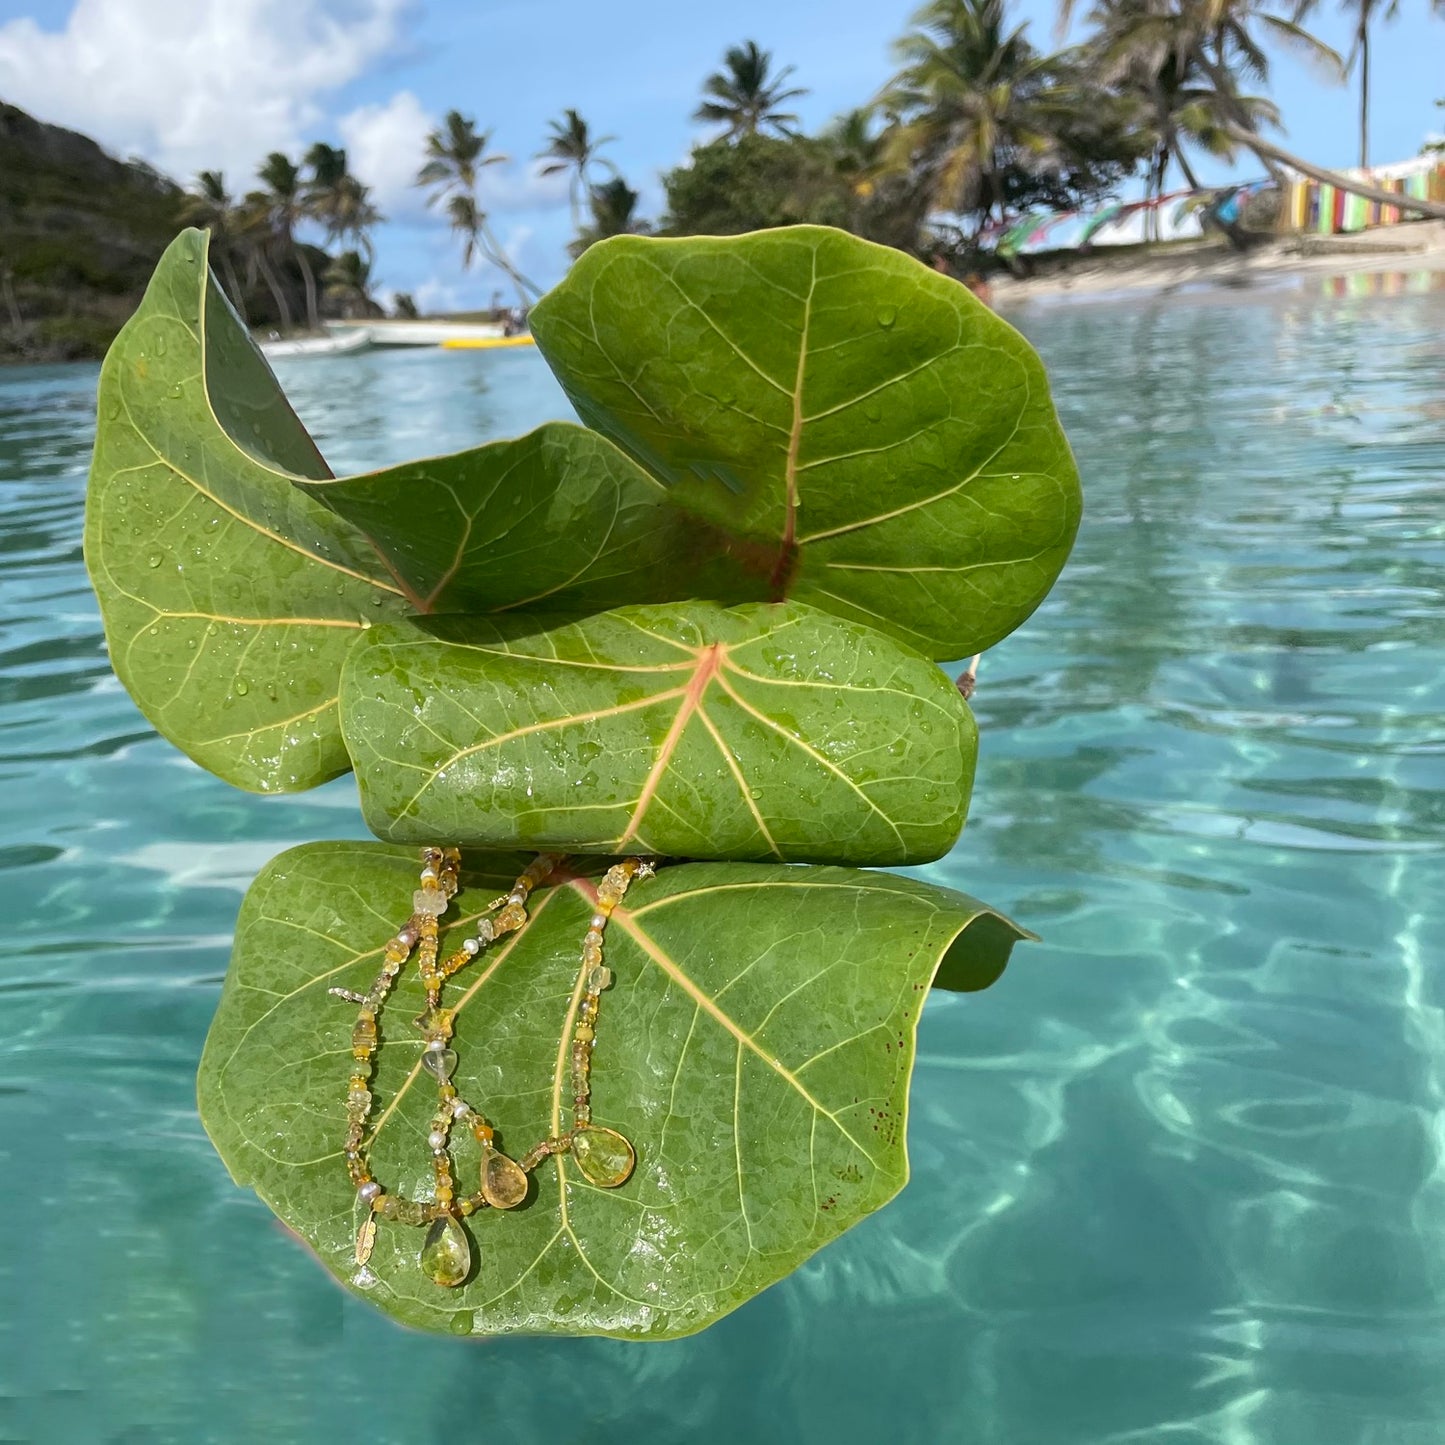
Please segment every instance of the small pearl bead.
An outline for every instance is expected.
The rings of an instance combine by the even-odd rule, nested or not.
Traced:
[[[428,1143],[433,1150],[438,1152],[444,1149],[447,1141],[445,1132],[439,1130],[433,1130],[428,1137]]]
[[[380,1184],[375,1181],[369,1181],[359,1186],[357,1192],[358,1198],[364,1201],[369,1202],[377,1198],[382,1193]]]
[[[410,948],[414,946],[417,940],[417,936],[414,930],[408,928],[404,928],[399,932],[397,936],[404,946]]]
[[[608,921],[608,914],[599,911],[593,914],[590,921],[590,928],[596,931],[600,931],[605,928]]]
[[[428,1052],[441,1052],[447,1048],[447,1044],[444,1039],[434,1039],[428,1040],[425,1047]]]
[[[456,1099],[451,1106],[453,1117],[457,1119],[461,1119],[467,1116],[471,1112],[470,1107],[464,1100]]]
[[[468,938],[462,941],[461,947],[463,951],[472,956],[474,956],[480,952],[481,946],[480,941],[474,938]]]

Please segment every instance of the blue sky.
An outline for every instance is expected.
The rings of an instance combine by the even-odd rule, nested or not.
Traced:
[[[495,228],[528,273],[548,285],[562,273],[571,228],[565,184],[538,178],[532,159],[552,118],[574,105],[597,131],[619,137],[606,152],[642,196],[642,213],[655,216],[663,200],[657,174],[680,161],[704,132],[689,120],[703,79],[729,45],[753,37],[811,91],[796,107],[810,128],[869,98],[890,72],[890,43],[906,28],[910,0],[733,0],[724,6],[684,6],[659,0],[236,0],[186,0],[182,25],[176,0],[0,0],[0,97],[54,122],[85,131],[122,155],[139,154],[183,180],[203,166],[222,166],[235,190],[243,190],[257,161],[271,148],[298,151],[315,138],[348,145],[357,173],[375,185],[390,220],[377,237],[380,290],[411,290],[429,307],[484,304],[501,282],[494,272],[463,272],[454,240],[410,185],[424,132],[450,107],[474,116],[512,163],[488,171],[486,197]],[[1432,102],[1445,91],[1445,22],[1429,18],[1426,0],[1404,0],[1405,16],[1377,32],[1372,157],[1379,162],[1414,155],[1426,133],[1445,124]],[[1324,164],[1349,165],[1356,155],[1354,90],[1328,85],[1290,53],[1277,56],[1272,94],[1284,113],[1289,146]],[[1054,8],[1042,0],[1019,0],[1016,11],[1040,46],[1051,42]],[[1349,26],[1336,6],[1322,10],[1313,28],[1344,50]],[[1199,166],[1205,180],[1224,179],[1226,170],[1205,160]]]

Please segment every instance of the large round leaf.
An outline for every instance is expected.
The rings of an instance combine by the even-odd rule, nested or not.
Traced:
[[[898,1191],[907,1179],[905,1132],[916,1023],[926,991],[940,965],[954,985],[980,987],[996,977],[1019,930],[974,899],[902,878],[840,869],[689,863],[637,884],[607,930],[606,955],[617,982],[603,997],[592,1074],[595,1122],[623,1131],[637,1149],[637,1171],[620,1190],[594,1189],[567,1158],[539,1166],[528,1203],[514,1212],[484,1211],[470,1221],[477,1266],[460,1289],[435,1287],[417,1269],[422,1230],[381,1222],[369,1284],[353,1280],[352,1193],[340,1155],[354,1008],[327,995],[328,986],[368,987],[388,931],[408,914],[416,857],[388,846],[323,843],[288,851],[262,872],[243,905],[231,968],[201,1064],[199,1091],[203,1123],[238,1183],[251,1184],[331,1271],[401,1322],[448,1333],[485,1334],[519,1330],[661,1338],[696,1331],[772,1283]],[[577,1002],[576,954],[592,906],[590,882],[578,878],[534,895],[528,926],[453,981],[446,1000],[457,1005],[458,1088],[496,1124],[513,1156],[567,1127],[566,1047]],[[423,999],[409,968],[383,1013],[370,1158],[384,1185],[424,1198],[429,1170],[425,1134],[436,1091],[418,1065],[420,1038],[406,1023]],[[484,859],[447,915],[456,934],[524,859]],[[477,1159],[458,1150],[459,1177],[472,1189]]]
[[[924,863],[948,851],[964,823],[978,739],[968,706],[938,667],[885,635],[797,603],[733,607],[693,604],[622,609],[563,624],[528,618],[434,619],[371,629],[348,660],[342,686],[343,722],[369,827],[386,840],[651,854],[689,857],[884,864]]]
[[[959,285],[898,252],[824,227],[794,227],[737,237],[664,240],[620,236],[593,246],[532,313],[537,341],[584,421],[608,435],[672,487],[676,502],[696,516],[772,552],[775,595],[795,597],[891,631],[934,658],[963,657],[992,645],[1019,625],[1047,594],[1071,547],[1080,516],[1079,480],[1037,356],[1022,338]]]
[[[87,504],[85,550],[116,673],[156,729],[206,768],[240,787],[282,791],[315,785],[349,767],[337,721],[337,685],[342,657],[353,638],[371,622],[404,612],[402,593],[372,549],[335,516],[292,486],[291,476],[326,477],[326,468],[206,268],[205,238],[190,230],[169,247],[138,311],[114,343],[101,373],[98,429]]]

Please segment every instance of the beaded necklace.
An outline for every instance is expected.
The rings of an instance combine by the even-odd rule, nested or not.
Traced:
[[[590,1064],[601,993],[611,985],[612,974],[603,961],[603,935],[609,918],[634,880],[652,876],[654,865],[631,857],[609,868],[597,887],[595,908],[583,940],[575,994],[580,993],[571,1047],[572,1127],[563,1134],[544,1138],[517,1161],[494,1146],[495,1130],[486,1117],[461,1098],[451,1079],[460,1061],[451,1046],[454,1011],[442,1005],[442,986],[497,939],[524,927],[528,897],[561,863],[559,855],[541,854],[519,875],[510,892],[489,902],[475,930],[450,957],[438,963],[439,919],[458,890],[459,849],[424,848],[420,881],[409,920],[384,946],[382,967],[367,994],[332,987],[328,993],[360,1006],[352,1033],[344,1159],[354,1192],[356,1283],[366,1286],[377,1282],[368,1264],[375,1244],[378,1218],[428,1229],[418,1260],[424,1275],[442,1287],[460,1286],[472,1269],[471,1243],[459,1220],[486,1208],[512,1210],[526,1199],[529,1174],[549,1156],[571,1154],[584,1178],[600,1188],[614,1188],[626,1182],[635,1165],[635,1150],[621,1133],[591,1123]],[[378,1020],[390,989],[414,950],[427,1004],[413,1022],[425,1039],[420,1064],[437,1082],[438,1103],[427,1134],[434,1179],[432,1200],[410,1200],[397,1191],[389,1192],[372,1176],[364,1140],[374,1097],[370,1087],[379,1046]],[[480,1189],[458,1198],[449,1149],[452,1128],[467,1128],[482,1148]]]

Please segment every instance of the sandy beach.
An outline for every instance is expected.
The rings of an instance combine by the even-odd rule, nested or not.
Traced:
[[[1264,242],[1244,254],[1232,249],[1222,239],[1172,244],[1148,251],[1136,248],[1031,258],[1036,273],[1024,280],[1004,275],[990,277],[993,303],[1003,309],[1028,302],[1059,299],[1104,300],[1119,294],[1167,293],[1185,288],[1265,286],[1287,282],[1291,277],[1312,274],[1376,273],[1433,271],[1445,273],[1445,221],[1431,220],[1348,235],[1295,235]]]

